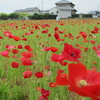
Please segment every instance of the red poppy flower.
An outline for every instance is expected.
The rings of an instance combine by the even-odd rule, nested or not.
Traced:
[[[58,48],[54,47],[45,47],[45,48],[41,50],[43,51],[48,51],[57,52],[58,50]]]
[[[12,37],[15,41],[19,41],[21,38],[17,36],[12,36]]]
[[[42,78],[44,76],[43,72],[38,72],[34,74],[36,75],[35,76],[38,78]]]
[[[3,39],[2,35],[1,37],[0,35],[0,39]]]
[[[54,34],[55,39],[59,42],[61,39],[60,40],[60,35],[57,33]]]
[[[63,57],[67,60],[75,62],[78,62],[79,61],[78,58],[82,57],[80,56],[81,52],[81,50],[73,47],[74,46],[67,44],[69,43],[65,43],[64,46],[64,50],[62,52]]]
[[[69,72],[69,79],[70,85],[69,90],[73,91],[74,92],[75,92],[80,95],[90,97],[94,97],[92,98],[100,96],[99,92],[100,84],[100,73],[94,70],[87,70],[85,65],[84,65],[80,63],[78,64],[69,64],[68,68]]]
[[[94,66],[93,65],[92,70],[97,70],[98,68]]]
[[[48,34],[48,37],[51,37],[51,34]]]
[[[57,71],[57,75],[59,75],[63,73],[65,71],[63,70],[58,69],[60,70]]]
[[[36,87],[36,90],[40,91],[41,89],[41,87]]]
[[[48,97],[40,96],[38,100],[48,100]]]
[[[56,53],[52,54],[51,59],[51,61],[57,62],[61,62],[65,60],[65,59],[62,55],[54,54]]]
[[[100,48],[100,44],[99,43],[98,48]]]
[[[63,66],[65,66],[69,63],[67,62],[61,61],[60,64]]]
[[[96,41],[90,40],[91,43],[94,44],[96,43]]]
[[[12,62],[11,66],[14,68],[18,68],[19,64],[20,63],[14,62]]]
[[[62,83],[65,83],[65,81],[67,82],[69,86],[68,89],[72,92],[74,92],[82,96],[89,97],[93,98],[91,99],[94,100],[99,100],[100,98],[97,97],[100,97],[100,92],[99,94],[100,88],[100,72],[98,72],[94,70],[87,70],[85,65],[81,64],[83,63],[74,64],[76,63],[72,63],[68,65],[68,70],[69,74],[68,76],[65,72],[63,75],[64,75],[62,78],[62,74],[57,76],[56,81],[57,83],[60,79]]]
[[[68,76],[66,73],[61,73],[59,72],[56,78],[56,82],[54,82],[58,85],[65,86],[65,85],[69,85],[68,78],[67,80]]]
[[[98,48],[94,46],[94,47],[91,48],[96,51],[98,50]]]
[[[58,50],[58,48],[54,47],[50,47],[50,50],[53,52],[57,52]]]
[[[48,33],[48,29],[44,30],[43,29],[42,33]]]
[[[22,56],[26,58],[30,58],[33,57],[33,53],[29,52],[24,52],[23,51]]]
[[[31,35],[31,33],[25,33],[25,35]]]
[[[18,49],[22,49],[22,45],[18,45],[17,47]]]
[[[9,31],[5,31],[4,34],[6,36],[10,38],[14,35]]]
[[[63,34],[65,32],[63,31],[57,31],[61,34]]]
[[[41,91],[41,93],[43,97],[48,97],[50,95],[50,91],[48,90],[46,90],[42,88]]]
[[[84,52],[88,52],[88,49],[90,48],[84,48]]]
[[[6,46],[7,49],[11,49],[16,48],[15,46],[7,45]]]
[[[29,45],[25,45],[25,47],[24,48],[28,50],[29,48],[30,50],[30,46]]]
[[[53,88],[57,86],[57,84],[55,83],[49,83],[49,86]]]
[[[33,63],[33,61],[29,59],[24,58],[22,61],[22,65],[27,66],[31,66]]]
[[[42,49],[42,51],[50,51],[50,47],[44,47],[46,48]]]
[[[23,72],[23,77],[26,78],[30,78],[32,75],[32,71],[30,71],[29,67],[28,70],[27,68],[25,72]]]
[[[86,32],[82,32],[81,30],[80,35],[84,38],[88,37],[87,36]]]
[[[26,38],[21,39],[24,41],[25,41],[29,40]]]
[[[50,69],[50,66],[46,66],[43,68],[47,69]]]
[[[51,61],[58,62],[63,66],[66,66],[67,64],[67,62],[64,62],[65,58],[61,55],[56,54],[52,54],[51,59]]]
[[[11,51],[13,52],[11,53],[15,54],[19,53],[19,50],[15,49]]]
[[[57,26],[56,28],[55,26],[54,31],[58,31],[59,30]]]

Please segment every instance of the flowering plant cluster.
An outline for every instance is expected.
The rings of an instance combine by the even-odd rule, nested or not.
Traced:
[[[20,100],[75,100],[89,100],[87,99],[96,100],[100,100],[100,73],[99,69],[100,49],[100,19],[70,19],[66,20],[62,20],[58,22],[51,20],[32,20],[4,21],[0,21],[0,66],[0,91],[1,95],[0,96],[0,100],[15,100],[13,99]]]

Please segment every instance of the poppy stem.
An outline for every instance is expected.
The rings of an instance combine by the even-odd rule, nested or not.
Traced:
[[[75,100],[82,100],[82,96],[78,95],[77,94],[77,99]]]

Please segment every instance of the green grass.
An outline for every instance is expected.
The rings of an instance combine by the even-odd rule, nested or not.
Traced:
[[[97,66],[99,72],[99,60],[100,59],[92,49],[93,46],[98,46],[99,43],[100,45],[100,38],[99,40],[100,35],[100,31],[96,34],[92,34],[91,31],[95,29],[94,28],[95,26],[99,28],[100,30],[100,24],[97,24],[98,22],[100,23],[100,19],[70,19],[66,20],[61,20],[59,23],[54,20],[25,20],[21,21],[21,20],[4,21],[0,21],[0,34],[3,38],[4,39],[0,39],[0,52],[7,50],[5,47],[7,45],[11,45],[15,46],[22,45],[23,47],[26,45],[30,45],[33,50],[32,52],[34,56],[30,59],[34,61],[33,65],[29,66],[23,66],[20,60],[22,51],[23,52],[28,52],[24,48],[19,50],[21,52],[17,54],[16,55],[19,56],[15,58],[11,57],[13,55],[14,55],[10,50],[10,57],[11,58],[7,58],[0,55],[0,100],[37,100],[41,96],[41,92],[36,90],[36,87],[40,87],[50,91],[51,92],[49,98],[49,100],[90,100],[90,98],[84,98],[86,97],[78,98],[76,94],[70,93],[67,88],[67,86],[58,86],[52,89],[49,85],[50,82],[55,82],[55,79],[57,74],[57,70],[60,69],[65,70],[66,74],[67,72],[67,66],[61,66],[59,63],[53,62],[50,59],[52,53],[51,51],[47,52],[41,50],[45,47],[56,47],[60,50],[56,52],[58,53],[56,54],[61,54],[62,51],[64,46],[64,43],[68,43],[74,46],[75,48],[77,44],[78,44],[85,47],[85,48],[89,48],[88,52],[84,52],[84,48],[81,48],[82,52],[82,58],[80,59],[81,63],[82,63],[87,66],[88,69],[92,69],[93,66]],[[92,39],[91,39],[88,35],[87,40],[92,40],[96,41],[95,45],[89,42],[84,43],[83,41],[84,41],[82,37],[78,39],[75,38],[79,35],[80,31],[86,32],[89,36],[90,34],[97,37]],[[21,38],[27,38],[28,40],[27,41],[19,40],[21,41],[16,41],[7,37],[3,34],[5,31],[9,31],[16,36],[17,36]],[[62,41],[58,42],[54,37],[54,33],[55,33],[54,29],[55,27],[59,27],[59,31],[64,31],[64,33],[60,35],[63,40],[64,38],[64,41]],[[32,77],[28,79],[23,78],[23,72],[27,69],[25,68],[30,68],[30,69],[33,73]],[[46,76],[40,79],[36,78],[34,74],[39,71],[43,71],[43,72]],[[18,69],[14,68],[11,67],[11,62],[15,61],[14,62],[19,62],[20,65]],[[64,34],[68,35],[70,32],[74,37],[73,36],[74,41],[68,37],[64,37]],[[44,24],[48,24],[51,26],[44,29],[40,26]],[[51,70],[51,75],[47,77],[46,73]],[[33,34],[29,35],[25,35],[25,32],[26,33],[30,33],[30,31],[33,31]],[[45,30],[48,29],[48,33],[42,33],[41,31]],[[46,66],[50,66],[50,69],[45,69],[44,67]],[[34,29],[34,25],[39,27],[39,29]],[[16,24],[12,27],[9,23],[13,23]],[[96,60],[96,64],[91,63]],[[51,35],[51,37],[48,37],[48,34],[52,34]],[[64,23],[64,25],[60,25],[60,23]],[[26,27],[23,30],[22,27]],[[40,42],[43,45],[39,45]],[[83,56],[87,54],[87,57]],[[38,38],[35,36],[39,36]],[[70,63],[72,62],[67,61]],[[18,26],[18,28],[15,27]],[[44,45],[44,47],[41,46]]]

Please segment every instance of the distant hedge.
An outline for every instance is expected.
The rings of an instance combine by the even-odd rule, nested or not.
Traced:
[[[79,14],[72,14],[72,18],[79,18]]]
[[[82,17],[85,18],[92,18],[92,14],[82,14]]]
[[[7,20],[8,18],[8,14],[4,13],[0,13],[0,20]]]
[[[80,18],[80,15],[83,17],[81,18],[92,18],[92,14],[77,14],[72,14],[72,18]]]
[[[33,15],[29,15],[28,18],[33,19],[39,20],[40,19],[56,19],[57,15],[53,15],[46,13],[48,14],[40,14],[34,13]]]
[[[11,20],[16,19],[20,19],[18,20],[22,19],[23,20],[27,18],[28,19],[33,19],[38,20],[45,19],[43,20],[48,19],[56,19],[57,15],[53,15],[48,13],[44,14],[39,14],[35,13],[32,15],[30,15],[26,13],[12,13],[8,14],[4,13],[0,13],[0,20],[4,20],[11,19]],[[76,14],[72,14],[72,17],[69,18],[91,18],[92,18],[92,14]],[[81,15],[81,17],[79,16]]]

